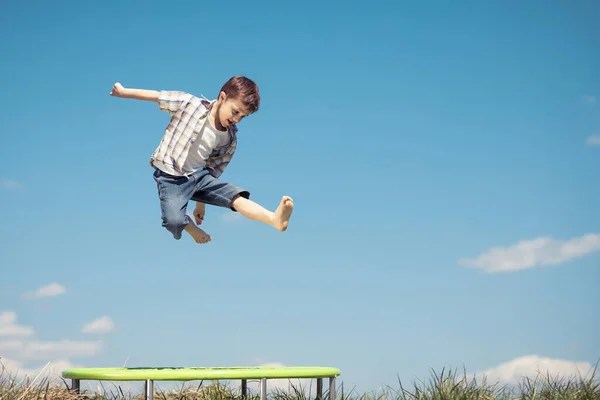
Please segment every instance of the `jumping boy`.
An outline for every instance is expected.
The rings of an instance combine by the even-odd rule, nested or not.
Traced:
[[[169,113],[171,118],[160,143],[151,156],[150,164],[154,169],[154,179],[157,184],[161,210],[162,226],[172,233],[175,239],[180,240],[183,229],[190,234],[197,243],[208,243],[212,238],[198,227],[203,221],[205,214],[205,204],[228,208],[250,219],[262,222],[282,231],[286,231],[293,208],[293,200],[288,196],[283,196],[277,209],[273,212],[250,200],[250,191],[219,179],[234,154],[237,144],[237,124],[245,117],[256,112],[260,104],[260,95],[257,85],[251,80],[243,76],[234,76],[223,85],[216,100],[211,101],[180,91],[165,91],[125,88],[118,82],[113,85],[110,96],[156,102],[161,110]],[[196,225],[185,211],[190,200],[196,200],[194,214]]]

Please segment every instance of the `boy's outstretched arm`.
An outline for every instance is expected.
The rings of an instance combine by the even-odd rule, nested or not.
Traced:
[[[112,96],[124,98],[129,98],[148,101],[158,102],[159,98],[159,91],[153,90],[141,89],[129,88],[125,88],[118,82],[114,84],[110,94]]]

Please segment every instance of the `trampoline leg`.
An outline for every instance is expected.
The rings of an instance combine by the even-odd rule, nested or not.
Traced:
[[[321,378],[317,378],[317,382],[316,380],[317,385],[316,387],[317,395],[316,400],[322,400],[323,384],[323,379]]]
[[[261,378],[260,389],[260,399],[262,400],[266,400],[267,390],[267,379],[265,378]]]
[[[72,379],[71,382],[71,390],[75,391],[78,395],[80,392],[80,380],[78,379]]]
[[[247,396],[247,380],[245,379],[242,380],[241,392],[242,400],[246,400]]]
[[[329,387],[330,385],[329,392],[329,400],[335,400],[336,396],[336,392],[335,385],[336,378],[337,377],[333,376],[329,378]]]
[[[148,378],[145,382],[145,400],[153,400],[154,398],[154,384],[153,380],[149,379]]]

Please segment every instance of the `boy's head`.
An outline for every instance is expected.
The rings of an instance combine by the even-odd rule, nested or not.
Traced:
[[[234,76],[227,81],[222,87],[220,91],[216,106],[215,119],[224,127],[239,123],[245,117],[259,110],[260,102],[260,96],[258,87],[255,82],[248,78],[243,76]]]

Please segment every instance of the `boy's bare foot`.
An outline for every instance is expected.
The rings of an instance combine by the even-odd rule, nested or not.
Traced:
[[[192,223],[191,223],[186,226],[185,230],[190,234],[195,241],[197,243],[201,244],[208,243],[212,239],[210,235],[207,234],[201,229]]]
[[[277,229],[282,232],[286,230],[294,207],[292,198],[288,196],[283,196],[279,206],[277,208],[273,215],[272,220],[272,225]]]

